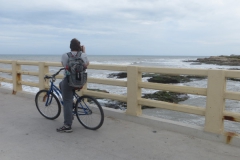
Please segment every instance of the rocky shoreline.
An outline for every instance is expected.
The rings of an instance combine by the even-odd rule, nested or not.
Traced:
[[[198,79],[203,79],[207,77],[193,76],[187,76],[181,75],[177,76],[161,74],[153,74],[145,73],[141,76],[143,77],[147,77],[148,78],[147,81],[150,82],[168,84],[172,84],[188,82]],[[189,97],[187,94],[170,92],[166,91],[159,91],[149,94],[144,94],[143,93],[142,98],[151,99],[155,100],[168,102],[173,103],[178,103],[178,102],[187,100]],[[104,104],[107,107],[117,109],[122,109],[127,107],[126,103],[112,100],[109,100],[108,102]],[[127,78],[127,73],[125,72],[120,72],[118,73],[112,73],[108,75],[108,78],[116,78],[118,79]],[[142,106],[142,109],[149,108],[153,108],[155,107],[146,106]]]
[[[183,83],[192,81],[197,80],[206,79],[207,77],[194,76],[176,75],[157,74],[147,73],[143,73],[142,77],[148,77],[147,81],[149,82],[166,84],[170,84]],[[193,65],[208,64],[225,65],[234,66],[240,66],[240,55],[234,55],[226,56],[223,55],[219,56],[212,56],[208,58],[198,58],[195,60],[187,60],[183,62],[189,62]],[[158,91],[150,94],[144,94],[143,93],[142,98],[151,99],[168,102],[172,103],[176,103],[187,100],[189,97],[187,94],[170,92],[168,91]],[[126,103],[112,100],[109,100],[108,102],[104,104],[107,107],[117,109],[123,109],[127,108]],[[108,78],[116,78],[118,79],[127,78],[127,73],[125,72],[120,72],[118,73],[112,73],[108,75]],[[230,78],[227,80],[240,81],[240,79]],[[153,108],[155,107],[143,106],[142,105],[142,109],[149,108]],[[235,68],[231,68],[228,70],[240,70],[236,68]],[[105,92],[107,91],[103,91],[101,92]]]
[[[219,55],[221,56],[211,56],[207,58],[198,58],[195,60],[187,60],[182,62],[191,62],[192,65],[199,65],[203,63],[206,64],[212,64],[221,65],[236,66],[240,66],[240,55],[232,55],[228,56],[224,55]]]
[[[189,76],[179,75],[175,75],[159,74],[145,73],[141,76],[144,77],[148,77],[148,82],[161,83],[165,84],[176,83],[183,83],[192,81],[198,79],[204,79],[207,77],[195,76]],[[120,72],[118,73],[112,73],[108,75],[108,78],[115,78],[120,79],[127,78],[127,73],[125,72]]]

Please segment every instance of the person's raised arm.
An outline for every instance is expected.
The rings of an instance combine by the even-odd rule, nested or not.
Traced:
[[[84,59],[85,63],[85,64],[86,69],[89,64],[89,61],[85,53],[86,53],[85,46],[83,44],[81,47],[81,50],[84,55],[83,56],[85,60]]]

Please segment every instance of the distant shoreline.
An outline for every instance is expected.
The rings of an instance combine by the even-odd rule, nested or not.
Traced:
[[[183,62],[193,62],[193,64],[212,64],[221,65],[236,66],[240,66],[240,55],[231,55],[229,56],[223,55],[219,56],[211,56],[207,58],[198,58],[195,60],[187,60]]]

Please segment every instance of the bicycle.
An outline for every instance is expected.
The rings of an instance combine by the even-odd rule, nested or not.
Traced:
[[[79,96],[73,89],[73,98],[75,102],[74,104],[73,102],[73,116],[76,116],[79,122],[86,128],[91,130],[95,130],[99,129],[102,125],[104,121],[104,113],[102,108],[98,101],[94,98],[90,96],[85,95],[83,96]],[[55,87],[54,83],[56,79],[55,77],[63,70],[65,70],[65,68],[60,68],[59,71],[54,74],[50,76],[45,75],[44,79],[50,79],[50,88],[47,90],[42,90],[38,91],[35,97],[35,103],[38,110],[42,116],[48,119],[52,120],[57,119],[61,112],[61,108],[60,101],[63,106],[63,102],[61,90],[56,86]]]

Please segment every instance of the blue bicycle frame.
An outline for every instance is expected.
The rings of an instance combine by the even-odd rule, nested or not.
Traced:
[[[55,82],[51,81],[50,89],[48,91],[48,95],[51,93],[55,94],[55,96],[56,94],[58,98],[62,105],[63,105],[62,93],[60,89],[56,87],[53,83]],[[49,100],[49,95],[48,98],[46,102],[46,107]],[[52,100],[52,97],[49,103],[50,104]]]
[[[49,81],[51,82],[50,88],[49,89],[47,93],[48,93],[48,95],[51,93],[55,94],[55,96],[56,94],[58,98],[62,105],[63,105],[62,93],[60,89],[56,86],[54,84],[53,80]],[[82,111],[78,111],[78,114],[81,115],[86,115],[91,114],[90,110],[84,101],[83,102],[86,107],[83,107],[82,103],[78,103],[82,106],[78,106],[79,109],[82,109]],[[52,97],[48,96],[47,97],[47,98],[45,106],[46,106],[50,105],[52,101]],[[75,91],[73,91],[74,93],[73,95],[78,101],[79,96],[75,93]],[[76,114],[75,111],[74,112],[73,110],[74,114]]]
[[[58,74],[59,74],[60,71],[64,69],[65,68],[61,69],[56,73],[50,77],[49,76],[45,76],[45,78],[49,78],[49,79],[51,78],[50,82],[51,84],[49,89],[47,93],[49,96],[51,93],[56,95],[58,98],[61,104],[63,105],[62,93],[60,89],[56,86],[54,84],[55,80],[55,76]],[[73,89],[73,97],[77,100],[77,104],[79,104],[81,105],[77,107],[80,109],[82,109],[82,111],[79,110],[78,113],[80,115],[88,115],[92,113],[87,104],[83,101],[82,100],[83,104],[82,103],[78,103],[80,97],[76,93]],[[45,106],[47,106],[51,104],[52,100],[53,97],[47,96],[47,100],[46,101]],[[73,104],[73,114],[76,114],[74,108],[75,108],[75,104]]]

